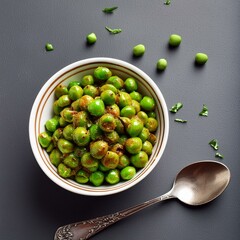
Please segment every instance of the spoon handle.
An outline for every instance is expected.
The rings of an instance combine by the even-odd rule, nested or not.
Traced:
[[[88,239],[97,233],[103,230],[113,224],[121,220],[150,206],[161,201],[168,199],[173,198],[173,195],[172,197],[169,191],[168,193],[137,205],[129,208],[115,213],[92,219],[66,225],[58,228],[55,234],[54,239],[55,240],[84,240]]]

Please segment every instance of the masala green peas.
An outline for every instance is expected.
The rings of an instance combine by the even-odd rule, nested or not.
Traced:
[[[140,152],[142,148],[142,140],[138,137],[132,137],[134,138],[130,138],[126,140],[125,146],[127,151],[131,154],[136,154]]]
[[[133,55],[137,57],[138,57],[142,56],[145,52],[145,46],[143,44],[139,44],[133,47]]]
[[[115,184],[119,182],[120,180],[120,173],[118,169],[113,169],[111,170],[107,173],[107,174],[105,178],[106,182],[110,184]]]
[[[136,111],[134,107],[132,106],[125,106],[125,107],[121,109],[120,116],[125,117],[131,118],[132,117],[136,114]]]
[[[142,152],[143,150],[146,154],[147,152],[147,155],[151,155],[153,147],[151,143],[152,142],[146,141],[145,141],[142,146]]]
[[[122,155],[121,157],[120,155],[119,162],[119,163],[117,167],[118,169],[122,169],[129,165],[130,163],[130,158],[126,155]]]
[[[168,64],[166,59],[159,59],[157,62],[157,69],[161,71],[164,71],[167,67]]]
[[[93,168],[97,169],[99,164],[99,161],[90,154],[90,152],[87,152],[83,154],[83,157],[82,155],[80,162],[81,160],[81,165],[86,168],[89,169]]]
[[[138,118],[133,118],[130,120],[130,124],[128,125],[126,130],[128,134],[132,137],[137,137],[141,132],[143,128],[143,122]]]
[[[73,109],[66,107],[68,108],[65,108],[62,110],[60,114],[64,121],[69,122],[67,123],[71,123],[73,122],[73,118],[76,113],[77,115],[77,111],[71,110]]]
[[[125,92],[120,92],[118,96],[118,104],[120,108],[124,108],[123,107],[131,105],[132,101],[132,100],[129,94]]]
[[[44,148],[47,148],[50,144],[52,140],[51,136],[46,132],[43,132],[39,134],[38,139],[39,144]]]
[[[73,119],[73,124],[74,128],[79,127],[83,127],[87,128],[88,124],[90,124],[89,115],[86,111],[79,111],[78,113],[74,114]]]
[[[87,86],[88,85],[93,85],[94,83],[94,79],[92,75],[86,75],[82,77],[80,81],[80,86],[83,87]]]
[[[114,92],[111,90],[106,90],[102,92],[100,96],[103,101],[106,105],[112,105],[114,104],[116,100],[116,96]]]
[[[67,95],[68,93],[68,88],[65,86],[61,84],[59,85],[55,88],[55,92],[54,92],[57,99],[63,95]]]
[[[110,84],[105,84],[103,85],[99,88],[100,92],[101,93],[106,90],[110,90],[116,94],[117,94],[118,90],[114,85]]]
[[[61,163],[63,154],[61,152],[59,149],[53,149],[50,154],[49,157],[52,164],[56,167]]]
[[[57,171],[58,169],[58,174],[62,177],[64,178],[68,178],[72,176],[71,172],[72,174],[72,172],[71,168],[68,167],[62,163],[61,162],[58,166]]]
[[[108,113],[104,114],[104,115],[100,117],[99,121],[98,125],[99,124],[100,129],[104,131],[105,132],[111,132],[115,130],[116,126],[116,122],[114,116],[111,114]]]
[[[71,100],[69,96],[70,95],[64,95],[60,96],[57,102],[60,108],[61,107],[65,107],[71,104]]]
[[[65,139],[61,138],[60,138],[57,143],[57,146],[60,151],[64,154],[65,153],[69,153],[73,152],[75,147],[73,143]]]
[[[96,87],[92,85],[88,85],[84,87],[83,92],[84,95],[88,95],[94,98],[98,96],[99,96],[99,89]]]
[[[120,115],[120,109],[117,104],[112,104],[114,105],[107,106],[105,107],[106,113],[112,114],[114,117],[119,117]]]
[[[90,114],[94,116],[99,117],[103,115],[105,111],[105,106],[103,100],[99,99],[94,99],[88,106],[88,110]]]
[[[98,67],[94,70],[94,74],[95,78],[96,78],[103,81],[107,80],[108,78],[112,76],[112,73],[110,69],[106,67],[100,67],[102,66]]]
[[[178,47],[180,44],[182,40],[182,37],[181,36],[176,34],[172,34],[171,36],[170,34],[169,41],[169,45],[172,47]]]
[[[106,167],[110,169],[115,169],[118,165],[119,161],[119,157],[117,153],[111,151],[107,151],[106,155],[101,159],[101,163]]]
[[[136,170],[135,167],[131,166],[127,166],[125,167],[121,170],[120,175],[123,180],[128,180],[132,179],[136,174]]]
[[[136,114],[137,113],[141,110],[140,103],[138,101],[134,100],[132,100],[132,102],[131,106],[133,106],[135,110]]]
[[[201,65],[205,64],[208,60],[208,58],[207,54],[203,53],[197,53],[195,56],[195,63]]]
[[[148,129],[145,127],[144,126],[141,132],[138,136],[142,141],[143,142],[145,142],[149,137],[150,133],[149,129]]]
[[[134,166],[138,168],[142,168],[145,167],[146,163],[147,165],[148,160],[148,156],[146,152],[142,151],[140,151],[140,152],[136,154],[131,156],[130,160],[133,165]]]
[[[54,132],[58,127],[59,125],[58,119],[57,119],[53,117],[53,118],[50,119],[46,121],[45,125],[46,129],[50,132]]]
[[[112,85],[117,89],[122,89],[124,86],[124,82],[120,77],[116,76],[112,76],[108,78],[106,82],[107,84],[111,84]]]
[[[63,137],[66,139],[71,141],[72,139],[73,141],[73,135],[72,137],[73,133],[73,132],[75,129],[73,125],[74,124],[68,124],[62,131]]]
[[[75,181],[81,184],[86,184],[89,180],[90,174],[87,172],[81,169],[76,173],[75,177]]]
[[[142,94],[140,94],[140,93],[136,91],[132,91],[129,95],[131,96],[132,100],[135,100],[139,102],[142,100]]]
[[[88,95],[86,95],[82,96],[79,100],[79,105],[81,110],[86,110],[88,109],[88,105],[94,100],[93,97],[92,97]]]
[[[53,111],[55,115],[59,115],[60,113],[63,109],[63,107],[60,107],[58,103],[58,100],[56,100],[55,102],[54,100],[53,107]]]
[[[78,85],[76,86],[80,86],[80,82],[78,81],[71,81],[70,83],[69,81],[68,87],[67,85],[68,90],[73,86]]]
[[[137,90],[138,89],[138,85],[136,80],[134,78],[130,77],[131,78],[127,78],[125,81],[125,87],[126,91],[130,93]]]
[[[101,129],[98,124],[93,124],[89,129],[91,140],[94,140],[101,139],[103,135],[103,131]]]
[[[87,35],[86,40],[88,44],[93,44],[97,41],[97,37],[95,33],[91,33]]]
[[[77,167],[78,167],[79,163],[79,162],[75,155],[73,154],[75,153],[70,153],[70,154],[66,156],[63,160],[63,162],[66,166],[71,168],[73,169]]]
[[[91,142],[90,145],[90,153],[94,158],[99,159],[103,158],[106,154],[108,150],[108,146],[109,147],[107,142],[102,140],[98,140],[100,141]]]
[[[85,129],[87,128],[82,127],[78,127],[73,131],[72,135],[73,137],[73,141],[79,146],[85,146],[89,144],[90,140],[90,135],[89,130]]]
[[[146,96],[144,96],[140,103],[141,108],[146,111],[152,111],[155,109],[156,103],[155,105],[155,101],[152,97]]]
[[[100,171],[98,171],[91,173],[91,174],[89,179],[91,183],[95,186],[99,186],[103,184],[105,178],[104,174]]]
[[[104,140],[105,140],[110,144],[114,144],[118,142],[119,136],[117,132],[115,131],[114,131],[107,133],[107,131],[104,135]]]
[[[137,117],[145,124],[148,118],[147,112],[146,114],[144,111],[140,111],[137,113]]]
[[[156,131],[158,126],[158,122],[155,118],[149,117],[146,122],[144,126],[151,132],[155,132]]]
[[[69,94],[68,92],[69,95],[69,98],[74,101],[80,98],[81,96],[82,98],[83,93],[83,89],[79,86],[77,85],[72,86],[69,90]]]

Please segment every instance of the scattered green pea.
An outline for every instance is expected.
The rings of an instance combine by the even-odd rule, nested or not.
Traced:
[[[88,44],[93,44],[97,41],[97,37],[95,33],[91,33],[87,35],[86,39]]]
[[[53,51],[54,49],[53,45],[50,43],[46,43],[45,47],[46,51]]]
[[[181,36],[176,34],[172,34],[171,36],[170,34],[169,41],[169,45],[173,47],[178,47],[180,44],[182,40],[182,37]]]
[[[208,57],[207,54],[203,53],[197,53],[195,56],[195,60],[196,64],[202,65],[206,63],[208,61]]]
[[[157,69],[161,71],[165,70],[166,69],[168,64],[166,59],[159,59],[157,62]]]
[[[145,46],[143,44],[139,44],[135,46],[134,45],[133,51],[133,55],[137,57],[138,57],[142,56],[145,52]]]

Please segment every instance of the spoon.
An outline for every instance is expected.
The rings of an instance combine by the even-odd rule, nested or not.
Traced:
[[[196,162],[189,165],[182,169],[177,175],[170,191],[160,196],[153,199],[129,208],[115,213],[93,219],[70,224],[58,228],[54,236],[54,240],[84,240],[89,238],[116,222],[125,218],[147,207],[164,200],[175,198],[186,204],[195,206],[207,203],[219,196],[225,189],[229,183],[230,179],[230,170],[222,163],[210,160],[205,160]]]

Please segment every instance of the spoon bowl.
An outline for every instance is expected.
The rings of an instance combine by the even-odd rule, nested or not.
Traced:
[[[93,219],[83,221],[66,225],[58,228],[54,236],[54,240],[60,240],[64,239],[75,240],[84,240],[89,238],[111,225],[127,217],[156,203],[169,199],[174,198],[178,199],[186,204],[195,206],[207,203],[213,200],[221,194],[225,190],[229,183],[230,179],[230,171],[227,166],[219,162],[210,160],[204,160],[202,161],[196,162],[189,165],[182,169],[177,175],[170,191],[160,196],[145,202],[121,211],[111,214]]]

